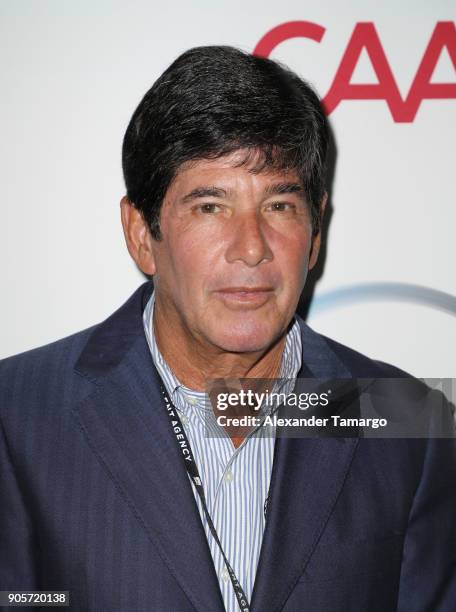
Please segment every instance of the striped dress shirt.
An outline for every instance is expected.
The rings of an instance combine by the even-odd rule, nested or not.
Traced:
[[[205,494],[207,507],[225,553],[249,601],[252,594],[265,525],[264,507],[268,493],[274,455],[275,431],[273,427],[259,426],[251,432],[236,449],[228,435],[220,435],[221,429],[216,422],[205,393],[192,390],[181,384],[169,367],[160,352],[155,339],[153,324],[154,294],[153,293],[142,315],[146,337],[155,366],[172,401],[178,412],[190,444],[200,475]],[[233,587],[220,550],[210,531],[200,498],[193,483],[190,479],[195,498],[206,534],[227,612],[239,612],[239,607]],[[280,387],[273,390],[281,392],[290,392],[302,362],[302,345],[299,325],[295,319],[287,335],[280,370]]]

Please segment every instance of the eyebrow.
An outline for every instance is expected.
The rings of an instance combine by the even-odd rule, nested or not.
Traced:
[[[224,197],[227,195],[227,191],[221,188],[214,186],[206,186],[204,187],[198,187],[194,189],[187,194],[182,198],[182,202],[187,202],[193,199],[199,198],[210,197]]]
[[[301,184],[293,182],[282,182],[270,185],[264,190],[265,195],[274,195],[289,194],[296,193],[300,195],[304,198],[304,190]]]

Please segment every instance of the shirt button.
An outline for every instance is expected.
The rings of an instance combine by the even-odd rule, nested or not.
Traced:
[[[227,569],[225,567],[221,573],[221,576],[222,580],[226,583],[229,579],[229,574]]]
[[[194,398],[190,396],[187,396],[187,400],[191,405],[195,405],[197,402],[198,401]]]
[[[181,415],[181,421],[183,425],[186,425],[189,421],[188,417],[185,415]]]
[[[233,475],[231,471],[227,471],[224,476],[225,483],[226,482],[232,482],[233,478]]]

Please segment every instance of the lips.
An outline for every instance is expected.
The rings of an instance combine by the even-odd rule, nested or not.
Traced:
[[[274,290],[272,287],[266,286],[251,287],[247,286],[237,286],[233,287],[228,287],[220,289],[214,292],[227,306],[235,307],[258,307],[263,305],[272,297]]]

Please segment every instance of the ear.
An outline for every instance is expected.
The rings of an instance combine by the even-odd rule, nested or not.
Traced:
[[[153,252],[153,240],[148,226],[142,214],[129,200],[125,195],[120,202],[122,226],[128,250],[131,256],[141,271],[148,275],[153,275],[156,271],[155,260]]]
[[[328,197],[328,193],[326,191],[320,204],[319,214],[320,220],[320,228],[318,233],[313,237],[311,251],[309,261],[309,270],[311,270],[315,265],[317,261],[320,249],[321,241],[321,230],[322,222],[327,202]]]

